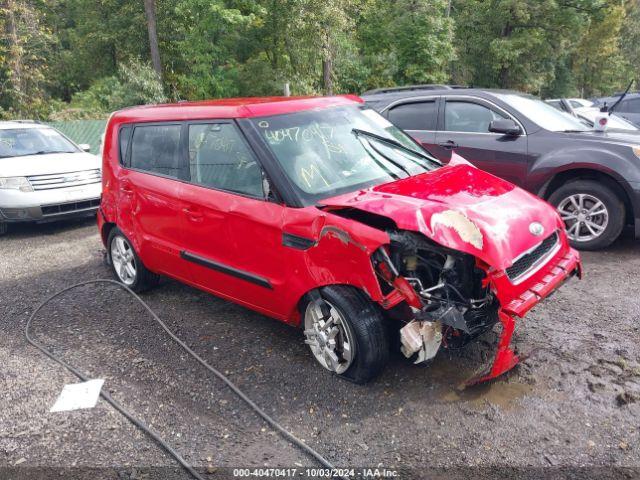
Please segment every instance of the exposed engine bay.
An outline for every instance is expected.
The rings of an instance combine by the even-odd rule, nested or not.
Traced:
[[[403,352],[405,356],[415,358],[415,363],[427,361],[435,356],[440,347],[451,349],[461,348],[493,327],[498,321],[498,303],[487,282],[485,272],[476,265],[476,259],[470,255],[440,246],[419,233],[399,230],[388,230],[391,241],[389,251],[380,248],[373,257],[374,266],[386,293],[396,290],[403,293],[410,308],[394,309],[392,315],[406,324],[400,331]]]

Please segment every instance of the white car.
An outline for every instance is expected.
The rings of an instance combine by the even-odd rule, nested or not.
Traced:
[[[562,111],[567,111],[566,107],[562,104],[563,100],[568,103],[572,109],[578,108],[591,107],[595,104],[592,101],[580,98],[567,98],[563,99],[548,99],[544,101],[549,104]]]
[[[17,121],[0,122],[0,234],[6,233],[9,223],[30,221],[41,222],[94,214],[100,205],[101,185],[101,160],[96,156],[86,152],[90,149],[88,145],[77,145],[55,129],[35,122]]]
[[[640,130],[635,125],[620,117],[615,114],[610,114],[607,125],[607,129],[623,130],[637,132]],[[585,107],[574,109],[575,116],[580,119],[586,122],[590,127],[594,127],[595,120],[598,114],[600,114],[600,109],[596,107]]]

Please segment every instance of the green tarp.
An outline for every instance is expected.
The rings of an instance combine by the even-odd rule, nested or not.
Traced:
[[[67,121],[45,122],[49,125],[57,129],[78,144],[87,144],[91,145],[91,153],[98,154],[100,146],[101,138],[105,128],[106,120],[78,120],[74,121]]]

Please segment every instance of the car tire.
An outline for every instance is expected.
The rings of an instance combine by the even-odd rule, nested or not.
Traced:
[[[388,361],[389,345],[383,316],[370,299],[357,289],[349,286],[329,286],[320,289],[320,295],[309,299],[302,311],[306,338],[305,343],[309,344],[312,353],[320,365],[342,378],[362,385],[381,373]],[[330,340],[320,338],[321,331],[313,327],[313,316],[310,309],[316,309],[316,317],[332,318],[331,331],[338,329],[339,333],[332,335],[336,343],[344,345],[347,339],[350,344],[350,358],[348,362],[344,361],[346,355],[342,354],[338,367],[329,364],[323,352]],[[338,354],[342,353],[337,346],[335,350]],[[331,337],[331,332],[326,333]]]
[[[113,274],[116,279],[135,292],[140,293],[156,286],[159,280],[159,276],[146,268],[140,259],[132,244],[120,229],[114,227],[109,234],[107,242],[107,259]]]
[[[8,224],[3,222],[0,222],[0,236],[5,235],[8,231]]]
[[[611,187],[605,184],[592,180],[576,180],[563,185],[551,194],[548,201],[557,208],[565,223],[571,245],[580,250],[597,250],[607,247],[617,239],[622,231],[625,221],[625,207],[623,202]],[[598,215],[590,215],[599,212],[604,212]],[[593,235],[594,231],[598,235]],[[580,211],[579,207],[583,207]]]

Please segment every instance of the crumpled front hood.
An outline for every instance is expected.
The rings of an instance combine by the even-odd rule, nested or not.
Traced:
[[[515,258],[536,245],[558,228],[564,227],[554,208],[539,198],[507,182],[474,167],[463,161],[431,172],[331,198],[320,202],[330,208],[353,208],[391,218],[399,228],[419,232],[443,246],[474,255],[493,267],[502,270],[510,266]],[[530,232],[531,222],[540,222],[545,232],[537,237]]]

